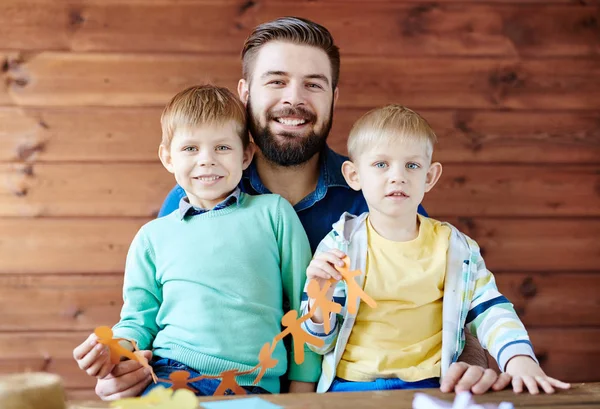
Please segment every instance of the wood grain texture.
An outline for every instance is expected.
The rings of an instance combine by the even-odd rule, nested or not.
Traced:
[[[507,108],[520,110],[571,109],[592,110],[600,105],[600,59],[546,59],[542,60],[443,58],[426,58],[404,59],[400,58],[350,57],[345,59],[340,85],[342,92],[339,107],[369,107],[395,102],[417,109],[433,108],[472,109]],[[209,82],[235,89],[240,75],[240,64],[237,57],[151,54],[120,54],[43,52],[19,57],[11,61],[8,73],[16,79],[7,85],[12,104],[31,106],[162,106],[177,92],[189,85]]]
[[[129,108],[125,109],[113,108],[46,108],[42,109],[28,108],[5,107],[0,109],[0,161],[29,162],[86,162],[90,161],[111,162],[143,161],[155,163],[158,159],[158,146],[161,140],[160,116],[162,108]]]
[[[444,4],[388,1],[370,2],[286,2],[208,1],[182,2],[160,1],[142,2],[131,0],[121,2],[89,0],[76,1],[5,0],[0,7],[0,14],[7,16],[6,23],[0,27],[0,49],[75,51],[221,53],[239,54],[246,37],[256,25],[280,16],[291,15],[316,19],[331,31],[344,55],[419,56],[533,56],[538,57],[599,55],[600,28],[596,23],[600,13],[596,6],[535,4],[499,4],[448,3]]]
[[[424,204],[429,214],[442,219],[454,216],[469,216],[473,217],[492,216],[526,216],[530,217],[551,216],[600,216],[600,167],[578,167],[526,165],[520,166],[464,165],[459,163],[447,165],[444,169],[440,180],[430,193],[426,194]]]
[[[0,331],[91,331],[98,326],[107,325],[111,326],[117,323],[123,302],[122,294],[123,274],[47,275],[0,275],[0,309],[5,313],[0,326]]]
[[[523,219],[519,220],[499,219],[448,218],[462,231],[478,242],[487,266],[492,271],[571,271],[595,271],[600,260],[600,244],[597,239],[600,234],[600,219],[596,218],[585,219],[567,218],[537,219]]]
[[[113,163],[109,165],[99,164],[0,164],[0,178],[8,181],[0,189],[0,216],[81,216],[98,217],[118,215],[128,217],[155,217],[166,195],[175,185],[175,178],[160,163],[128,164]]]
[[[0,273],[70,273],[77,272],[106,273],[123,272],[126,254],[130,244],[138,230],[148,219],[126,219],[122,218],[88,219],[43,218],[39,219],[31,218],[20,219],[16,218],[0,218]]]

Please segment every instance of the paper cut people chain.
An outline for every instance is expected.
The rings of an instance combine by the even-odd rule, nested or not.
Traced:
[[[244,395],[248,392],[235,381],[237,376],[250,374],[260,369],[253,383],[258,384],[268,369],[276,368],[278,361],[272,357],[276,344],[288,335],[292,334],[295,361],[298,365],[304,361],[304,343],[320,347],[324,345],[324,340],[318,338],[305,332],[301,327],[302,323],[313,317],[316,308],[321,308],[324,317],[328,317],[332,313],[340,313],[343,307],[339,304],[327,299],[326,295],[331,286],[337,284],[337,280],[331,279],[320,288],[319,283],[313,279],[308,285],[307,290],[308,296],[314,300],[309,313],[299,318],[295,310],[288,311],[282,318],[281,322],[285,329],[273,339],[272,343],[266,342],[261,349],[258,356],[258,364],[252,369],[241,372],[236,369],[227,370],[216,376],[210,376],[204,375],[190,379],[190,373],[186,371],[177,371],[170,374],[169,380],[157,379],[152,371],[152,375],[155,383],[159,381],[171,384],[170,393],[165,392],[163,387],[158,387],[145,397],[125,399],[118,402],[123,402],[119,408],[125,409],[144,408],[149,407],[147,403],[157,401],[161,405],[163,400],[166,406],[150,406],[158,409],[175,407],[183,409],[188,408],[179,404],[173,406],[173,401],[176,397],[172,391],[192,393],[198,392],[188,384],[204,379],[221,379],[221,383],[213,395],[224,395],[229,390],[236,394]],[[350,262],[349,257],[344,257],[345,267],[336,267],[346,285],[346,300],[348,312],[356,315],[358,304],[361,299],[372,308],[376,308],[377,304],[358,284],[354,278],[362,273],[358,270],[349,271]],[[122,356],[138,361],[145,367],[152,369],[133,341],[129,340],[134,346],[134,352],[130,351],[119,344],[122,338],[113,338],[113,331],[108,327],[100,327],[95,330],[99,343],[106,345],[110,348],[111,363],[117,364]],[[325,318],[323,327],[328,334],[331,330],[329,319]],[[146,399],[146,404],[135,406],[134,399]],[[184,395],[177,395],[177,399],[181,399],[183,404]]]
[[[351,314],[356,314],[359,301],[361,299],[372,308],[376,308],[377,304],[371,297],[367,295],[364,291],[358,284],[354,278],[362,274],[359,270],[349,271],[350,261],[347,256],[342,260],[346,263],[344,267],[335,267],[341,275],[346,284],[347,289],[346,292],[346,300],[348,312]],[[335,280],[331,279],[330,282],[335,283]]]

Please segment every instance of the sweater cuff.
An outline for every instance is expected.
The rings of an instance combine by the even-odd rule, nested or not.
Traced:
[[[522,341],[514,341],[509,343],[503,347],[498,354],[497,361],[500,369],[504,372],[506,371],[506,366],[509,360],[516,356],[522,355],[523,356],[530,356],[539,366],[539,362],[536,357],[534,353],[533,348],[530,342],[524,340]]]
[[[304,350],[304,362],[299,365],[295,363],[294,353],[290,353],[290,365],[288,377],[290,381],[311,382],[318,382],[321,372],[321,367],[322,357],[305,347]]]
[[[325,332],[324,325],[323,323],[316,323],[311,320],[313,319],[309,319],[304,322],[306,330],[312,335],[319,337],[323,337],[327,336],[331,334],[335,331],[337,323],[337,319],[336,314],[329,313],[329,317],[330,325],[330,332],[328,333]]]
[[[145,341],[145,337],[143,337],[140,333],[133,329],[124,327],[113,327],[113,338],[123,338],[131,341],[132,339],[136,344],[137,348],[140,350],[146,350],[151,349],[151,342]]]

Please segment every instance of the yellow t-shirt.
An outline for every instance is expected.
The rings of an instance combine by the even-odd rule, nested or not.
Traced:
[[[352,331],[337,370],[337,376],[350,381],[371,381],[375,379],[396,377],[409,382],[441,376],[442,318],[442,305],[447,252],[451,230],[441,222],[418,215],[420,223],[418,237],[408,242],[395,242],[378,235],[367,218],[368,245],[365,290],[377,303],[375,310],[362,302]]]

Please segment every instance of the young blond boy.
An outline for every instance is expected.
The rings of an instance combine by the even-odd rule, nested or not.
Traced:
[[[362,189],[370,212],[355,216],[345,213],[319,245],[307,271],[307,279],[317,279],[322,285],[325,280],[342,278],[333,265],[344,266],[343,256],[348,254],[351,270],[361,270],[358,283],[378,304],[374,309],[361,302],[357,314],[351,314],[347,307],[358,300],[346,298],[346,287],[343,281],[331,287],[327,295],[343,305],[341,313],[324,317],[319,307],[312,319],[305,322],[304,330],[325,340],[324,347],[312,349],[325,357],[317,392],[439,387],[439,380],[464,349],[465,324],[497,361],[501,369],[511,375],[514,390],[521,393],[524,384],[531,393],[538,393],[538,384],[547,394],[570,385],[546,376],[538,364],[526,331],[510,303],[497,289],[493,275],[487,270],[477,244],[450,224],[419,215],[417,209],[425,194],[432,189],[441,176],[442,165],[431,160],[436,137],[426,120],[403,106],[391,105],[368,112],[355,123],[348,140],[349,160],[341,166],[345,179],[354,190]],[[314,301],[305,295],[302,310],[305,315]],[[324,333],[324,318],[330,321],[330,333]]]
[[[207,85],[191,87],[177,94],[166,107],[161,118],[163,135],[159,150],[160,161],[187,193],[176,210],[143,226],[134,239],[127,257],[124,282],[124,302],[119,323],[113,327],[114,336],[134,340],[141,350],[153,349],[152,367],[158,378],[167,379],[172,372],[186,370],[192,379],[202,375],[217,375],[226,370],[246,371],[256,366],[261,347],[281,332],[284,297],[289,301],[291,308],[298,309],[311,252],[306,234],[292,206],[278,195],[251,196],[241,192],[238,186],[244,169],[251,163],[253,152],[246,126],[246,111],[240,100],[225,88]],[[105,377],[112,369],[105,347],[97,343],[97,337],[93,334],[73,351],[80,368],[92,376]],[[257,372],[237,377],[237,382],[251,393],[279,392],[279,377],[286,373],[288,360],[284,344],[279,342],[271,356],[279,362],[264,375],[256,387],[252,385]],[[309,351],[302,366],[290,359],[289,379],[293,381],[316,382],[320,371],[320,357]],[[212,395],[219,385],[219,379],[205,379],[189,384],[201,395]],[[144,393],[157,386],[151,383]]]

